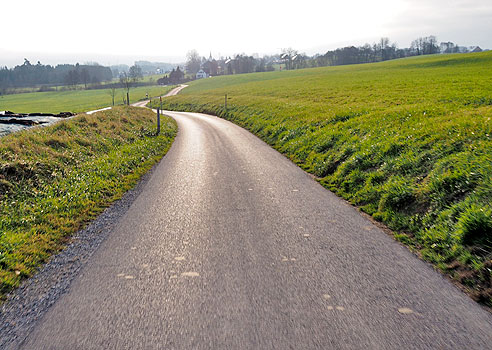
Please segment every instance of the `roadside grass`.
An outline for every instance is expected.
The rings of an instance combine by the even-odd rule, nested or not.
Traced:
[[[170,118],[161,118],[161,134],[155,137],[155,113],[146,109],[122,106],[90,115],[81,115],[48,127],[31,129],[6,136],[0,139],[0,294],[2,298],[25,278],[32,275],[39,266],[66,243],[70,236],[135,185],[139,178],[166,154],[177,131],[176,123]]]
[[[50,92],[39,92],[9,95],[0,96],[0,110],[10,110],[17,113],[31,113],[35,112],[52,113],[57,113],[67,111],[77,113],[111,106],[112,100],[109,89],[99,89],[95,90],[74,90]],[[130,89],[130,102],[133,103],[145,99],[147,93],[151,97],[162,96],[171,90],[173,86],[145,86]],[[122,89],[117,89],[115,97],[115,105],[123,104],[123,99],[126,95]]]
[[[320,183],[392,229],[396,238],[453,278],[477,301],[492,307],[492,52],[474,54],[425,56],[380,63],[218,77],[194,81],[178,95],[165,99],[165,109],[211,113],[232,121],[250,130],[306,170],[319,178]],[[225,93],[229,97],[227,111],[224,106]]]

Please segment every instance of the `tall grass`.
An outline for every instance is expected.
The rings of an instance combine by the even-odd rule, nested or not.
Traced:
[[[69,236],[76,231],[134,185],[138,179],[142,175],[166,153],[172,142],[177,129],[175,122],[168,117],[161,120],[161,134],[155,137],[155,114],[148,110],[130,107],[119,107],[90,115],[81,115],[45,128],[37,128],[12,134],[0,139],[0,296],[18,285],[22,278],[30,276],[39,265],[60,248]]]
[[[207,112],[226,118],[250,130],[291,159],[304,169],[316,175],[322,184],[394,230],[396,238],[409,245],[427,259],[465,285],[476,300],[492,305],[492,138],[492,52],[475,54],[426,56],[381,63],[219,77],[194,82],[179,95],[165,100],[167,109]],[[225,93],[229,98],[227,111],[224,106]]]

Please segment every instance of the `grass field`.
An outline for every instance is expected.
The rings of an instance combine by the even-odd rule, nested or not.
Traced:
[[[134,185],[142,175],[161,159],[171,145],[177,130],[176,122],[169,118],[161,118],[161,134],[155,137],[155,113],[147,109],[121,106],[91,115],[81,115],[51,126],[23,131],[0,138],[0,298],[17,286],[23,278],[32,275],[36,268],[61,247],[68,237],[98,215],[106,207]]]
[[[316,175],[322,184],[395,231],[395,237],[458,281],[476,300],[492,306],[492,59],[492,52],[474,54],[424,56],[380,63],[218,77],[193,82],[177,96],[164,100],[167,109],[212,113],[228,119],[250,130],[309,172]],[[229,97],[227,111],[224,107],[225,94]]]
[[[34,112],[55,113],[66,111],[77,113],[111,106],[112,100],[108,89],[99,89],[95,90],[81,90],[50,92],[39,92],[8,95],[0,96],[0,111],[5,110],[9,110],[18,113],[30,113]],[[130,90],[130,102],[132,103],[144,99],[147,93],[151,96],[162,96],[173,88],[166,86],[146,86],[134,88]],[[115,104],[123,104],[124,93],[122,89],[118,89],[115,96]]]

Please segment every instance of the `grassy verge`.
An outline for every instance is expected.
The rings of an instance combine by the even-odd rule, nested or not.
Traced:
[[[19,113],[30,113],[34,112],[55,113],[66,111],[77,113],[111,106],[112,100],[109,89],[100,89],[96,90],[81,90],[50,92],[39,92],[0,96],[0,110],[10,110]],[[130,102],[133,103],[143,99],[147,96],[159,96],[164,95],[174,87],[168,86],[145,86],[130,89]],[[122,89],[117,89],[115,97],[115,104],[122,104],[125,95]]]
[[[395,231],[395,237],[455,279],[479,302],[492,306],[492,71],[492,52],[478,54],[426,56],[381,63],[220,77],[195,81],[177,96],[164,100],[166,109],[206,112],[226,118],[250,130],[305,169],[319,177],[321,183]],[[229,97],[227,111],[224,107],[225,94]]]
[[[164,156],[173,141],[177,128],[175,122],[168,117],[161,120],[161,134],[155,137],[155,114],[146,109],[130,107],[118,107],[91,115],[81,115],[45,128],[37,128],[12,134],[0,139],[0,297],[18,285],[22,279],[29,276],[53,253],[60,249],[68,237],[98,215],[102,210],[134,186],[139,178]]]

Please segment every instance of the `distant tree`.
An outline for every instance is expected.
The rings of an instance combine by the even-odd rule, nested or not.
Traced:
[[[130,73],[124,72],[120,74],[120,83],[123,89],[126,94],[126,100],[124,97],[124,104],[125,102],[128,106],[129,104],[129,92],[132,86],[132,79],[129,74]]]
[[[168,76],[165,76],[157,80],[157,84],[160,85],[168,85],[170,83],[169,78]]]
[[[437,39],[435,36],[431,35],[432,36],[426,37],[423,40],[423,49],[424,53],[422,54],[435,54],[439,52],[439,47],[437,44]]]
[[[179,65],[176,69],[173,69],[169,75],[169,82],[172,84],[178,84],[182,82],[184,78],[184,72],[180,70],[180,69]]]
[[[71,71],[70,69],[66,75],[65,80],[66,84],[70,86],[74,89],[75,89],[80,80],[80,78],[79,73],[77,69],[72,69]]]
[[[84,85],[85,89],[87,89],[87,85],[90,81],[90,75],[87,69],[88,68],[82,68],[80,72],[80,79],[81,81]]]
[[[197,73],[200,69],[201,65],[201,59],[199,53],[195,50],[190,50],[187,54],[187,59],[185,69],[186,67],[186,72],[193,75]]]
[[[281,60],[284,62],[285,66],[286,69],[289,70],[293,68],[292,59],[298,54],[297,50],[295,50],[289,47],[289,48],[282,49],[281,52],[282,52],[280,56]]]
[[[134,65],[130,67],[129,72],[128,74],[133,83],[135,83],[142,79],[143,77],[142,68],[136,65]]]
[[[117,89],[117,85],[115,84],[111,84],[108,90],[108,92],[112,100],[112,106],[116,105],[115,104],[115,98]]]
[[[139,66],[135,65],[131,67],[130,68],[128,72],[124,72],[120,74],[120,83],[122,87],[126,93],[126,104],[129,105],[130,103],[129,92],[132,87],[143,77],[141,68]]]
[[[411,42],[411,46],[410,48],[413,54],[418,55],[422,55],[423,53],[423,39],[424,38],[420,37]]]

